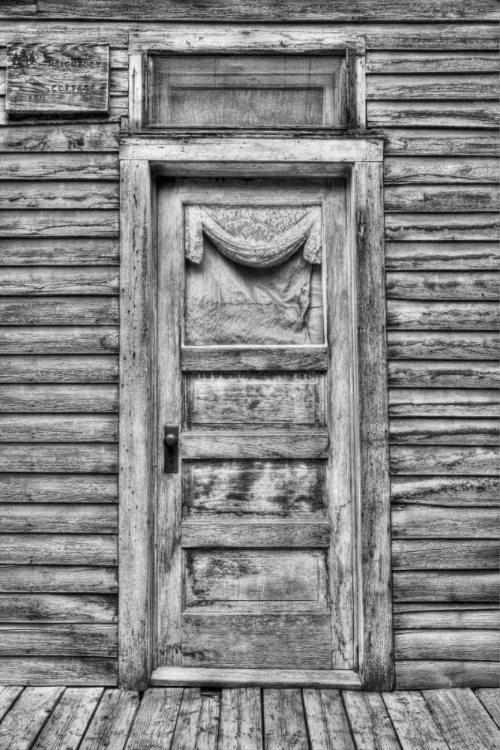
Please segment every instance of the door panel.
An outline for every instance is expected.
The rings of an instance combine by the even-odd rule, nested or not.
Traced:
[[[158,432],[156,601],[157,666],[220,668],[328,670],[355,666],[352,495],[352,367],[348,364],[353,345],[344,182],[303,179],[297,188],[291,181],[208,179],[170,181],[159,189],[157,290],[158,300]],[[162,473],[164,425],[179,426],[180,469],[177,474]]]

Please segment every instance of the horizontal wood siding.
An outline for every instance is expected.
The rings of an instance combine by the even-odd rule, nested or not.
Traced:
[[[116,541],[119,281],[118,232],[119,183],[118,142],[120,117],[128,115],[128,43],[152,21],[219,21],[216,7],[163,2],[108,4],[95,0],[8,3],[0,35],[0,152],[0,266],[0,515],[3,541],[0,577],[0,682],[52,683],[56,669],[62,682],[108,684],[116,683],[117,555]],[[499,271],[498,106],[498,33],[494,0],[401,3],[358,0],[329,4],[230,3],[223,11],[226,22],[276,22],[307,21],[366,37],[367,126],[384,138],[389,392],[396,669],[398,688],[480,685],[493,679],[499,591],[497,502],[500,489],[498,442]],[[58,43],[109,43],[111,47],[110,116],[105,118],[7,120],[4,109],[5,45],[13,39],[36,40],[40,33]],[[269,28],[262,24],[254,37],[241,30],[241,49],[252,49]],[[180,24],[175,42],[182,51],[189,27]],[[225,32],[215,24],[205,31],[213,40]]]
[[[6,122],[3,103],[0,109],[0,152],[2,160],[0,186],[0,435],[0,682],[88,684],[112,685],[117,683],[118,568],[117,563],[118,324],[119,258],[118,251],[119,168],[118,159],[119,114],[127,115],[128,59],[125,37],[111,35],[111,117],[72,122],[30,118]],[[5,69],[0,67],[0,98],[4,93]],[[0,66],[5,66],[5,48],[0,49]]]

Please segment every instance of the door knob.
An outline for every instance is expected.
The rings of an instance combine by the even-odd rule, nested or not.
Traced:
[[[165,426],[164,431],[163,444],[164,442],[164,473],[177,473],[179,465],[179,426]]]

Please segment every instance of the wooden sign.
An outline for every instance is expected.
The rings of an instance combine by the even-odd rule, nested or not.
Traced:
[[[30,44],[16,43],[8,46],[7,59],[6,111],[14,114],[35,113],[107,113],[109,98],[109,45],[82,45]]]

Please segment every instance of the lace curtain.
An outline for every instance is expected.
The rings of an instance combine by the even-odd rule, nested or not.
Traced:
[[[311,299],[311,269],[321,263],[322,237],[320,206],[276,206],[272,207],[248,206],[187,206],[185,216],[185,253],[189,261],[186,277],[185,343],[189,345],[276,344],[296,344],[323,343],[322,322],[319,334],[310,337],[307,324]]]

